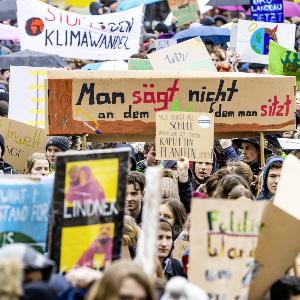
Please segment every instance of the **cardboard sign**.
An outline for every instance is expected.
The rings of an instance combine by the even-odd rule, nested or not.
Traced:
[[[204,44],[201,39],[199,37],[189,40],[152,53],[148,55],[151,64],[155,70],[192,71],[211,71],[216,72],[216,69],[208,53]]]
[[[182,240],[176,240],[175,243],[174,249],[172,253],[172,257],[180,261],[182,261],[182,257],[185,251],[190,248],[190,242],[189,242]]]
[[[251,0],[250,2],[251,6],[250,7],[252,20],[266,22],[279,23],[283,23],[284,21],[283,6],[283,0],[273,0],[269,1],[255,0]]]
[[[45,247],[48,225],[49,210],[52,196],[53,186],[53,180],[33,180],[27,179],[17,176],[6,178],[1,178],[0,187],[0,242],[1,240],[0,248],[7,244],[18,243],[28,244],[40,252],[45,253]]]
[[[242,62],[268,64],[269,47],[270,39],[282,46],[290,50],[294,50],[295,34],[296,24],[272,23],[252,21],[239,20],[238,24],[237,37],[237,47],[236,51],[240,56]]]
[[[128,70],[153,70],[153,68],[149,60],[147,59],[130,58],[128,61]]]
[[[106,60],[119,60],[128,59],[133,53],[138,53],[143,15],[143,5],[126,11],[95,16],[77,14],[59,9],[36,0],[17,0],[18,12],[18,25],[21,35],[21,50],[26,49],[59,55],[63,57],[69,57],[85,59]]]
[[[30,125],[45,128],[45,119],[46,115],[45,108],[45,89],[44,80],[47,79],[47,68],[38,68],[22,66],[11,66],[10,70],[9,109],[8,117],[14,120]]]
[[[298,233],[300,229],[300,220],[293,217],[271,203],[269,203],[265,211],[262,222],[264,225],[262,228],[258,241],[255,253],[255,261],[257,262],[256,271],[250,287],[249,300],[263,300],[273,283],[274,283],[285,275],[288,269],[292,266],[295,259],[300,251],[300,237]],[[293,198],[296,204],[299,200],[299,196]],[[294,206],[296,210],[299,206],[298,204]]]
[[[194,162],[213,162],[214,130],[214,119],[212,114],[202,113],[180,112],[169,112],[163,111],[156,113],[156,154],[158,159],[163,160],[180,160],[180,157],[185,157]]]
[[[271,41],[269,47],[269,60],[268,73],[270,74],[279,75],[296,76],[297,85],[298,91],[300,88],[300,54],[296,52],[287,49]]]
[[[175,39],[157,39],[156,41],[155,39],[156,50],[158,51],[169,47],[177,44],[177,40]]]
[[[79,153],[57,155],[57,166],[55,176],[54,200],[52,206],[52,219],[50,245],[50,257],[55,260],[60,271],[66,271],[76,266],[84,266],[101,269],[109,264],[111,260],[119,258],[121,253],[123,220],[127,179],[128,157],[128,148],[111,150],[83,151]]]
[[[48,140],[44,129],[28,125],[9,119],[0,117],[0,133],[3,137],[5,142],[5,152],[3,157],[4,161],[8,163],[13,166],[15,170],[19,173],[25,173],[25,165],[27,160],[29,156],[35,152],[40,152],[44,153],[46,144]]]
[[[197,0],[168,0],[168,3],[171,11],[176,19],[176,26],[180,26],[194,22],[198,22],[200,18],[198,11],[199,11],[199,8]]]
[[[284,138],[278,138],[279,143],[283,150],[300,150],[300,139]]]
[[[254,253],[261,225],[261,219],[265,205],[264,201],[254,202],[246,199],[236,200],[212,200],[214,199],[203,200],[193,199],[192,205],[190,241],[191,241],[189,268],[189,280],[204,289],[208,294],[210,299],[248,299],[247,295],[252,276],[252,272],[254,268]]]
[[[70,135],[89,134],[96,138],[109,138],[116,141],[128,141],[153,140],[155,133],[155,113],[162,110],[169,111],[181,111],[213,113],[215,120],[215,133],[219,136],[240,136],[240,132],[278,131],[295,130],[295,78],[282,76],[262,75],[240,73],[168,72],[146,71],[119,71],[115,72],[77,71],[48,71],[48,79],[49,95],[48,100],[48,131],[50,135]]]

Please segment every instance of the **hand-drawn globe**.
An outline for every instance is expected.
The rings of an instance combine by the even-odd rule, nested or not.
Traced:
[[[25,26],[26,33],[30,36],[37,36],[43,32],[44,28],[44,23],[42,19],[35,17],[27,20]]]
[[[269,53],[269,46],[270,40],[272,40],[277,43],[277,37],[276,33],[278,26],[277,24],[274,29],[264,28],[260,28],[254,31],[251,37],[250,42],[251,48],[258,54],[264,55],[268,55]]]

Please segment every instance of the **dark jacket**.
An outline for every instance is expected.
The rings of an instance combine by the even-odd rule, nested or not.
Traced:
[[[269,200],[273,195],[270,194],[267,184],[267,180],[269,171],[272,166],[273,163],[278,162],[283,162],[284,160],[284,159],[279,157],[276,157],[272,158],[268,161],[263,170],[263,184],[261,193],[260,193],[256,199],[257,200],[265,200],[263,199]]]
[[[167,258],[164,262],[163,264],[164,274],[167,280],[169,280],[174,277],[177,276],[185,277],[186,279],[186,275],[183,268],[182,264],[177,259],[173,258]]]
[[[0,176],[1,174],[10,175],[17,174],[17,173],[12,166],[5,162],[4,161],[1,157],[0,159]]]

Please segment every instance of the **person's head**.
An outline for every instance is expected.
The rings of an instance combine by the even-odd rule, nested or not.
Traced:
[[[214,45],[212,41],[208,40],[205,41],[205,46],[208,52],[208,53],[212,53],[214,48]]]
[[[167,25],[163,22],[159,22],[154,28],[154,33],[157,38],[160,34],[167,33],[168,33],[169,29]]]
[[[90,14],[93,15],[99,15],[103,14],[103,9],[104,5],[100,2],[91,2],[90,7]]]
[[[163,172],[161,181],[162,199],[169,199],[180,200],[179,193],[178,182],[178,178],[177,173],[170,169],[164,169]]]
[[[222,169],[220,169],[208,178],[207,182],[205,184],[206,190],[208,197],[213,197],[213,193],[214,194],[217,187],[221,179],[225,176],[229,174],[228,170]]]
[[[8,102],[1,100],[0,101],[0,117],[4,117],[7,118],[8,116],[8,111],[9,109]]]
[[[109,0],[109,8],[111,12],[116,12],[118,8],[119,4],[119,0]]]
[[[100,280],[96,281],[90,290],[88,295],[87,300],[155,300],[155,296],[153,287],[151,284],[150,280],[140,267],[133,262],[124,260],[118,260],[110,265],[108,269],[104,272],[103,276]]]
[[[236,199],[241,197],[244,196],[248,198],[253,199],[253,196],[250,190],[250,188],[246,180],[242,177],[238,175],[234,174],[229,174],[222,178],[219,183],[215,192],[214,197],[214,198],[223,199]]]
[[[255,162],[259,160],[260,155],[259,146],[253,143],[245,141],[244,140],[241,144],[241,147],[243,159],[244,162],[249,163]]]
[[[159,212],[160,218],[163,218],[167,220],[171,225],[173,230],[173,235],[178,236],[182,230],[186,221],[187,217],[186,211],[183,204],[178,200],[168,200],[166,201],[162,201],[164,202],[160,205]]]
[[[145,162],[147,166],[155,166],[159,164],[159,162],[156,158],[156,154],[155,143],[145,143],[144,148],[144,150]]]
[[[140,234],[140,229],[135,220],[133,217],[126,215],[124,217],[123,237],[123,242],[125,246],[136,246],[137,241]]]
[[[8,69],[1,69],[0,71],[1,77],[2,79],[8,82],[10,77],[10,70]]]
[[[228,19],[225,16],[221,15],[216,15],[215,17],[214,15],[215,25],[215,26],[220,27],[228,23]]]
[[[173,236],[172,225],[165,219],[161,218],[159,221],[158,233],[157,248],[157,254],[160,261],[163,262],[170,255],[173,245]]]
[[[253,173],[249,165],[246,163],[242,161],[231,161],[227,163],[227,170],[228,170],[230,174],[235,174],[239,175],[245,179],[248,183],[250,185],[253,180]]]
[[[210,52],[210,56],[217,70],[220,66],[220,64],[223,60],[222,54],[221,54],[220,50],[216,49],[211,53]]]
[[[50,165],[49,161],[47,159],[46,155],[43,153],[33,153],[28,159],[26,163],[26,169],[25,173],[27,174],[36,175],[46,176],[49,175]]]
[[[141,212],[141,208],[142,202],[144,195],[145,182],[145,178],[144,174],[137,172],[133,171],[128,173],[128,180],[126,194],[126,206],[125,204],[127,214],[128,214],[136,219],[140,213]]]
[[[289,276],[285,276],[273,284],[270,290],[270,299],[273,300],[299,300],[300,298],[300,279],[296,277]]]
[[[194,175],[195,175],[197,180],[201,182],[205,181],[212,173],[213,171],[213,163],[207,162],[197,162],[193,164],[194,170]]]
[[[55,164],[55,155],[60,152],[64,152],[70,150],[70,143],[68,138],[67,137],[58,136],[50,138],[46,146],[46,152],[47,158],[52,166],[53,165]]]
[[[275,195],[280,178],[283,163],[284,162],[280,160],[276,160],[270,164],[268,169],[266,169],[267,186],[269,194],[272,196]]]
[[[215,25],[215,21],[214,18],[213,18],[209,16],[205,16],[200,22],[202,25],[207,26],[211,26]]]

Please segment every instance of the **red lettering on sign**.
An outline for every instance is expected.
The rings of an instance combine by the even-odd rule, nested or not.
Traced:
[[[280,104],[280,102],[277,97],[278,96],[274,96],[274,99],[270,99],[267,101],[271,104],[262,105],[261,108],[261,116],[288,116],[290,111],[290,106],[292,102],[288,94],[286,97],[286,101],[282,104]]]

